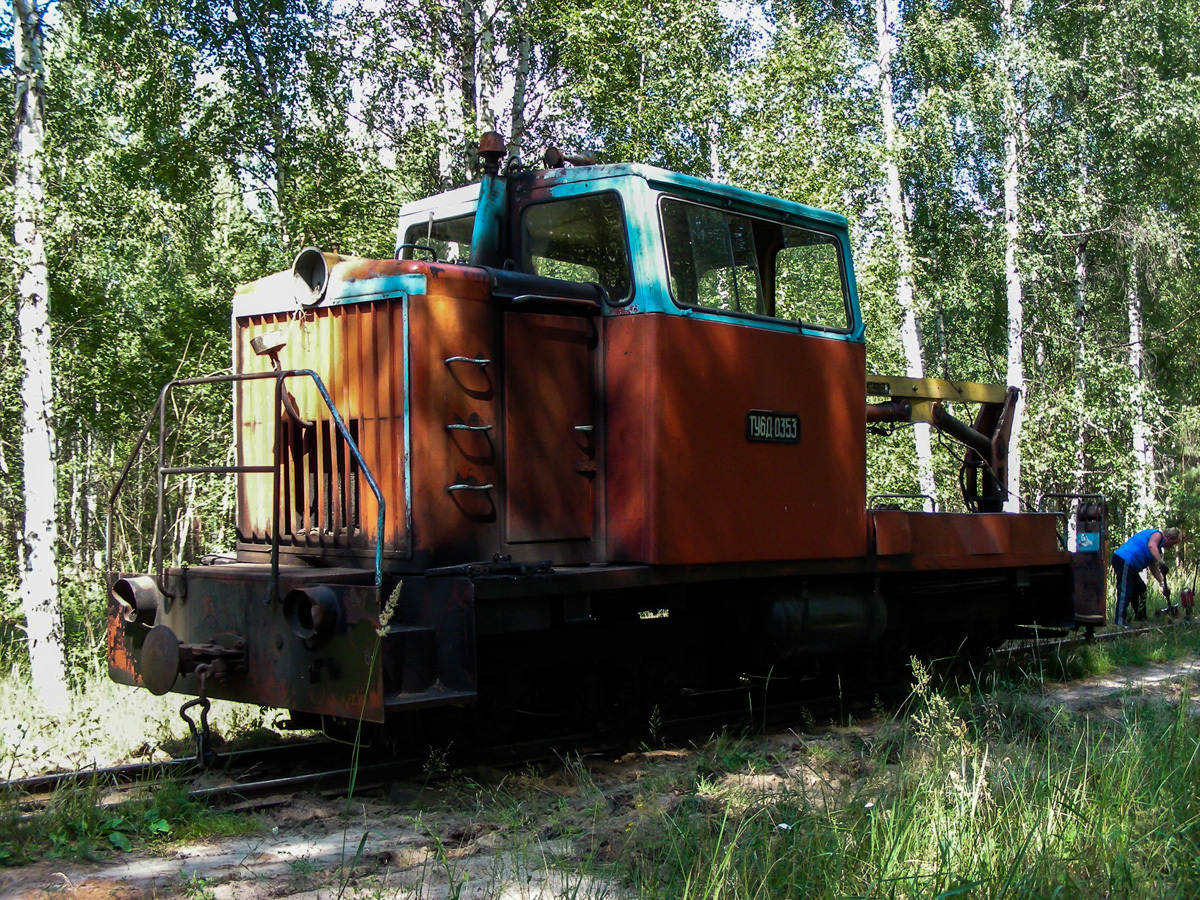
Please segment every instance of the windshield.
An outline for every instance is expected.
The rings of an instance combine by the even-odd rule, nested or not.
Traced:
[[[523,211],[521,221],[523,267],[526,272],[570,281],[601,284],[613,302],[623,301],[632,295],[632,280],[624,214],[618,197],[614,192],[568,198],[531,205]]]

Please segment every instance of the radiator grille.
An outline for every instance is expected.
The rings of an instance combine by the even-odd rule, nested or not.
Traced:
[[[348,546],[356,545],[354,538],[362,536],[361,481],[358,464],[334,422],[321,419],[307,426],[288,420],[282,423],[280,440],[283,444],[281,482],[281,534],[300,542],[344,537]],[[358,444],[360,429],[359,421],[353,418],[347,424],[352,440]]]
[[[390,300],[317,309],[303,320],[284,313],[251,316],[238,321],[236,357],[240,372],[271,371],[272,361],[253,352],[249,343],[260,334],[282,330],[287,342],[278,353],[279,366],[285,370],[310,369],[317,372],[386,500],[384,553],[407,552],[408,544],[404,475],[405,445],[404,403],[406,327],[404,305]],[[280,546],[320,554],[350,549],[356,557],[375,551],[379,510],[372,491],[311,378],[296,376],[287,379],[285,388],[297,417],[278,407],[273,380],[249,382],[236,387],[238,418],[238,460],[243,465],[280,465],[278,508]],[[239,475],[238,516],[240,542],[258,551],[272,544],[272,475]]]

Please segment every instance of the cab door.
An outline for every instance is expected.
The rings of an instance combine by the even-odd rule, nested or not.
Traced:
[[[597,462],[603,457],[602,380],[598,351],[607,309],[633,298],[628,229],[619,192],[587,182],[548,185],[545,191],[529,185],[513,216],[512,248],[515,269],[511,304],[503,311],[505,408],[506,541],[522,547],[522,554],[576,563],[602,557],[604,538],[599,527],[604,506],[603,473]],[[505,278],[492,275],[497,286]]]
[[[506,502],[505,520],[506,540],[513,544],[592,540],[596,518],[597,442],[599,431],[595,398],[595,359],[598,342],[597,321],[592,317],[509,311],[504,313],[505,369]]]

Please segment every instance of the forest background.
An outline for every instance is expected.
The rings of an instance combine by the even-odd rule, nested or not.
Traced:
[[[0,70],[18,113],[7,120],[5,228],[0,293],[6,326],[0,346],[0,661],[17,671],[26,665],[26,611],[47,611],[46,638],[63,636],[74,679],[101,672],[107,495],[164,381],[228,370],[230,301],[236,285],[287,267],[304,245],[388,258],[400,203],[475,179],[477,135],[493,127],[510,139],[509,152],[532,164],[550,144],[613,161],[645,162],[838,211],[850,218],[872,370],[1012,384],[1022,388],[1015,474],[1023,507],[1055,492],[1099,491],[1109,499],[1117,538],[1153,522],[1200,526],[1199,254],[1200,250],[1200,0],[766,0],[127,0],[63,0],[43,6],[12,0]],[[943,508],[958,509],[959,450],[917,428],[871,438],[868,491],[934,494]],[[168,556],[179,559],[232,547],[231,482],[199,476],[174,479],[167,502]],[[229,456],[229,401],[215,394],[190,400],[168,450],[221,461]],[[125,570],[146,571],[152,552],[154,482],[141,470],[115,523],[114,561]],[[44,241],[48,286],[39,295],[23,289],[31,258],[25,227]],[[45,142],[32,156],[22,134],[29,116],[39,114]]]

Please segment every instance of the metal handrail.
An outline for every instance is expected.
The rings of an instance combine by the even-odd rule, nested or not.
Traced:
[[[1049,499],[1076,500],[1080,502],[1097,501],[1105,508],[1107,503],[1104,494],[1094,493],[1066,493],[1049,493],[1041,495],[1038,504],[1038,512],[1045,512],[1045,501]],[[1061,532],[1055,532],[1063,549],[1067,549],[1066,535],[1069,528],[1069,515],[1064,512],[1054,512],[1055,517],[1063,519],[1063,527]],[[1106,511],[1100,516],[1101,528],[1101,539],[1103,543],[1107,538],[1108,517]]]
[[[107,513],[106,534],[106,572],[112,572],[113,542],[113,523],[116,501],[130,471],[139,456],[156,419],[159,425],[158,458],[156,467],[157,489],[153,563],[157,586],[164,596],[173,596],[166,588],[163,563],[165,476],[169,474],[199,473],[206,474],[273,474],[272,511],[271,582],[267,603],[279,600],[280,503],[281,433],[279,427],[284,409],[284,380],[293,377],[308,377],[312,379],[348,449],[358,464],[359,470],[376,498],[378,508],[374,587],[377,601],[382,603],[382,564],[386,514],[385,500],[375,479],[321,378],[310,368],[253,373],[246,373],[173,380],[164,385],[140,435],[110,494]],[[221,466],[173,467],[165,466],[167,421],[166,414],[167,400],[172,389],[176,387],[275,379],[275,428],[273,444],[273,466]]]
[[[876,500],[887,499],[893,499],[898,500],[902,499],[915,500],[915,499],[928,500],[931,505],[931,511],[937,513],[937,502],[935,497],[929,494],[923,493],[881,493],[871,495],[868,499],[868,507],[874,509],[873,505]]]

